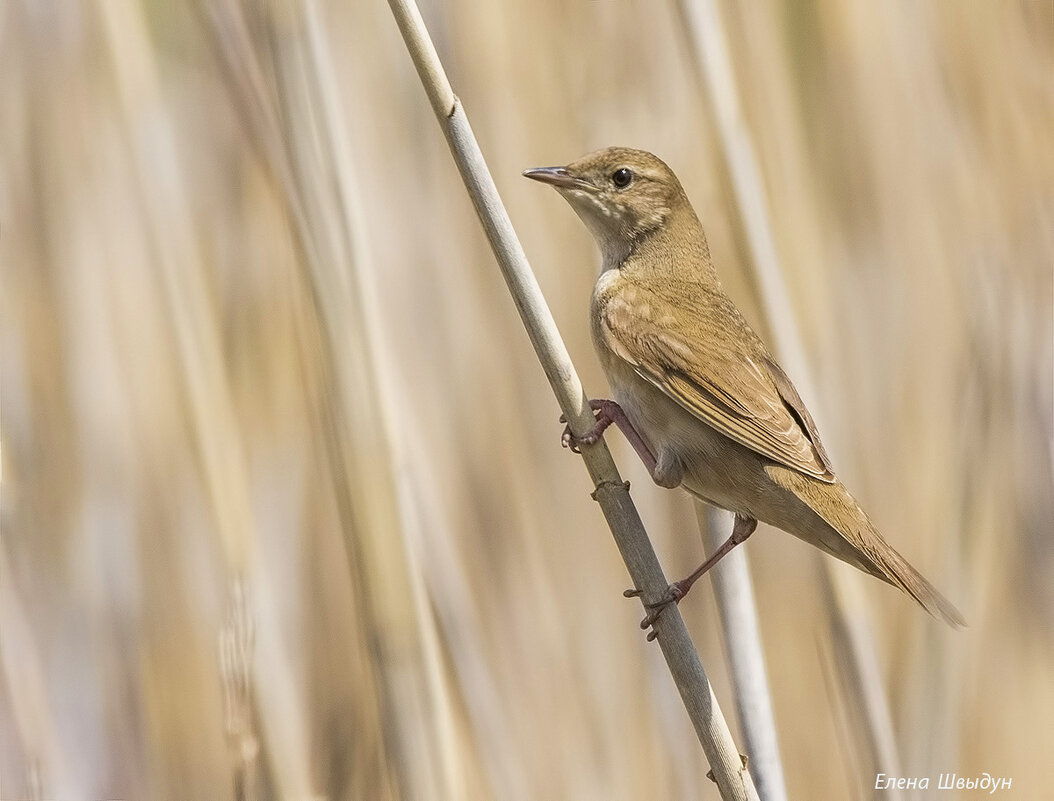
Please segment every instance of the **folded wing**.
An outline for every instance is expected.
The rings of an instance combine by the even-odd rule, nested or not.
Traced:
[[[709,426],[764,457],[823,481],[834,482],[833,469],[816,432],[815,424],[793,386],[731,302],[720,294],[705,293],[686,304],[680,300],[676,307],[638,286],[608,299],[601,312],[601,332],[609,349],[634,367],[636,372]],[[733,328],[742,336],[728,336]],[[661,308],[661,318],[653,312]]]

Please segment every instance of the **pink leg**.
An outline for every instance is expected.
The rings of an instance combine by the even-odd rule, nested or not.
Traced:
[[[569,426],[565,428],[560,443],[577,453],[582,444],[591,445],[598,441],[608,427],[614,422],[633,447],[652,475],[655,471],[656,458],[630,421],[621,407],[615,401],[603,399],[594,399],[589,401],[590,407],[595,413],[596,422],[593,428],[581,437],[576,437],[571,431]],[[562,416],[560,422],[566,422],[566,418]]]
[[[730,537],[693,572],[685,578],[670,585],[664,597],[657,602],[645,605],[649,612],[640,625],[642,629],[647,629],[655,622],[663,610],[672,603],[677,603],[686,595],[697,580],[707,572],[738,545],[745,541],[756,530],[757,520],[753,518],[736,514],[733,530]],[[640,595],[640,590],[625,590],[625,597],[635,597]],[[648,636],[649,641],[654,640],[656,632],[652,631]]]

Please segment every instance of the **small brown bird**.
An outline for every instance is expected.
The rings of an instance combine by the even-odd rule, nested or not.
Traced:
[[[961,614],[883,538],[835,474],[810,415],[791,382],[721,287],[701,225],[675,174],[658,157],[640,150],[609,148],[588,155],[564,167],[530,168],[523,175],[554,186],[586,224],[601,250],[603,265],[591,299],[591,334],[615,400],[592,400],[597,422],[593,430],[580,439],[565,430],[563,443],[573,448],[595,442],[612,422],[619,426],[647,466],[656,484],[669,488],[681,486],[700,499],[736,514],[732,536],[689,576],[673,585],[641,626],[649,625],[667,603],[678,601],[710,567],[753,532],[759,519],[786,531],[852,565],[905,591],[929,612],[955,626],[965,625]]]

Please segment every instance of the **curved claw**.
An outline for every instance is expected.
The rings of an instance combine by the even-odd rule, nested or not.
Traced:
[[[575,453],[580,453],[580,446],[581,440],[575,436],[571,430],[570,425],[566,425],[561,437],[561,446],[567,448]]]
[[[651,628],[665,609],[672,604],[677,605],[686,593],[680,583],[673,583],[668,586],[666,591],[660,600],[650,603],[644,603],[644,607],[649,611],[639,624],[642,631]],[[623,594],[626,598],[638,597],[642,594],[640,590],[634,589],[626,589]],[[657,633],[653,630],[647,634],[647,641],[651,642],[656,639]]]
[[[599,441],[604,431],[611,423],[605,419],[601,419],[601,415],[597,414],[597,422],[591,430],[585,434],[579,437],[574,434],[571,429],[570,424],[567,424],[561,436],[561,445],[569,449],[575,453],[580,453],[580,447],[583,445],[592,445]],[[565,417],[561,415],[561,422],[566,422]]]

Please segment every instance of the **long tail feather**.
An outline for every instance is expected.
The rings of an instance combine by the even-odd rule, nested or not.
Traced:
[[[879,567],[886,575],[891,583],[899,587],[918,602],[929,613],[956,628],[965,627],[966,623],[962,615],[933,585],[893,548],[883,541],[884,549],[879,549]],[[880,538],[876,531],[873,535]]]
[[[901,589],[915,600],[930,614],[957,628],[964,627],[966,623],[960,612],[920,573],[884,539],[841,482],[831,484],[821,483],[803,475],[780,469],[770,471],[770,475],[800,498],[819,518],[808,532],[791,532],[844,561]]]

